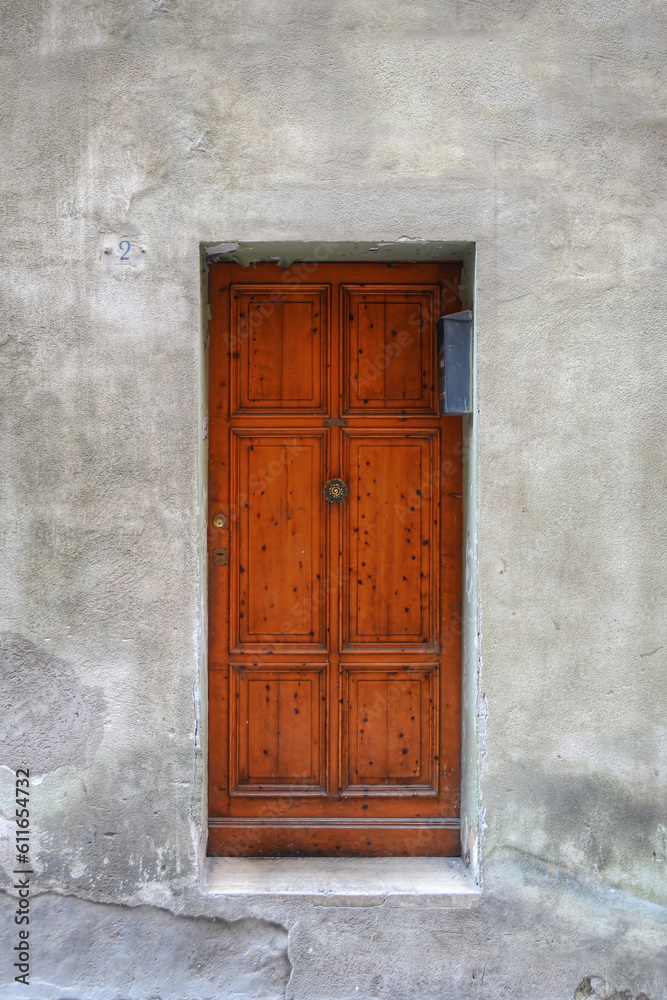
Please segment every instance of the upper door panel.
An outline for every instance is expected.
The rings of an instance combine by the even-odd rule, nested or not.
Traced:
[[[342,288],[342,318],[344,354],[343,406],[345,413],[417,413],[438,415],[434,325],[440,311],[440,292],[438,286],[347,285]]]
[[[327,412],[328,329],[328,285],[293,288],[282,288],[278,285],[236,285],[232,287],[231,320],[231,363],[232,413],[301,412]]]

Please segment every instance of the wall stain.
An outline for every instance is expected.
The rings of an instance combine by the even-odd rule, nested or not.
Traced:
[[[589,976],[585,976],[576,988],[573,995],[573,1000],[652,1000],[646,993],[642,992],[635,995],[628,989],[619,990],[615,989],[611,993],[607,991],[607,985],[601,977]],[[597,979],[600,983],[600,987],[594,987],[592,981]]]
[[[584,773],[550,774],[546,772],[525,781],[522,799],[534,817],[533,828],[543,830],[547,837],[537,850],[530,844],[511,843],[516,824],[516,813],[505,808],[501,817],[506,847],[540,859],[544,862],[625,890],[653,902],[664,903],[664,870],[656,865],[661,848],[664,810],[658,781],[655,788],[633,786],[607,770]]]
[[[10,767],[29,766],[32,776],[69,765],[83,766],[90,763],[103,734],[103,716],[106,703],[101,689],[83,683],[73,665],[52,654],[19,633],[3,632],[0,636],[0,712],[4,721],[0,733],[0,759]]]
[[[260,997],[264,1000],[283,1000],[292,967],[287,952],[287,929],[281,924],[268,919],[245,917],[233,921],[209,916],[182,916],[157,906],[94,902],[75,897],[47,893],[39,895],[40,929],[39,952],[32,969],[31,984],[36,996],[53,995],[55,983],[70,996],[93,997],[103,1000],[144,1000],[148,997],[177,997],[216,1000],[220,998]],[[2,978],[11,974],[3,967]],[[48,985],[48,994],[39,989]],[[0,993],[4,984],[0,978]]]

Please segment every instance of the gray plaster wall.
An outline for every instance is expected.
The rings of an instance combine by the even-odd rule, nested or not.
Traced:
[[[0,4],[1,366],[2,671],[0,677],[0,859],[2,863],[0,997],[56,998],[390,1000],[665,1000],[665,966],[665,697],[665,321],[665,7],[650,0],[310,0],[5,0]],[[474,838],[484,890],[475,908],[314,905],[313,901],[209,896],[200,890],[206,746],[204,581],[201,566],[204,381],[200,246],[218,241],[390,241],[405,237],[476,244],[477,438],[472,460],[478,491],[478,706],[480,828]],[[13,772],[20,765],[32,768],[34,890],[31,987],[13,983]],[[103,248],[122,235],[137,236],[145,251],[136,267],[110,263]]]

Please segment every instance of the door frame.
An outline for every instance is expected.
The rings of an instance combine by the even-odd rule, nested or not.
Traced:
[[[195,811],[197,815],[200,865],[202,874],[205,868],[208,821],[208,580],[207,576],[208,476],[208,324],[210,316],[208,280],[208,266],[210,262],[234,261],[246,266],[263,261],[279,262],[283,266],[291,266],[294,274],[309,274],[315,264],[329,262],[404,260],[446,262],[461,260],[463,267],[459,295],[463,308],[474,309],[476,248],[473,242],[400,241],[391,243],[301,242],[204,243],[200,245],[200,266],[202,331],[200,361],[200,393],[198,449],[199,547],[199,592],[201,628],[197,637],[199,671],[195,692],[196,731],[200,736],[196,749],[199,763]],[[479,692],[477,565],[476,385],[476,350],[473,354],[473,414],[463,418],[463,580],[461,627],[462,651],[461,803],[461,852],[474,877],[479,880],[481,872],[481,836],[483,828],[479,786],[480,748],[486,714],[485,703]]]

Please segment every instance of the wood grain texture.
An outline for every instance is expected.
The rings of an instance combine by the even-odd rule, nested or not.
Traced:
[[[320,265],[285,272],[269,264],[246,270],[230,263],[211,266],[210,418],[209,853],[226,855],[439,855],[459,852],[461,501],[461,419],[437,415],[434,320],[443,311],[456,311],[459,265],[372,264]],[[346,480],[350,493],[342,504],[326,503],[321,488],[334,476]],[[229,527],[214,527],[215,513],[225,513]],[[229,552],[226,566],[212,556],[223,547]]]
[[[424,794],[437,795],[438,773],[436,763],[438,748],[438,663],[378,667],[360,663],[345,665],[342,670],[341,689],[343,712],[342,740],[343,774],[348,783],[342,790],[343,795],[372,793],[385,795]]]
[[[230,735],[232,794],[272,795],[277,793],[326,794],[322,784],[325,775],[326,665],[313,669],[272,663],[270,668],[232,663],[230,673],[230,702],[232,709]]]
[[[427,644],[435,651],[438,626],[438,495],[427,487],[438,475],[439,442],[437,429],[395,431],[377,428],[371,433],[357,429],[343,431],[343,469],[351,490],[344,510],[343,561],[347,571],[343,574],[343,648],[356,648],[360,644],[383,649]]]
[[[274,284],[260,286],[235,284],[231,291],[232,367],[232,412],[280,410],[284,412],[294,410],[322,411],[326,406],[326,380],[328,353],[328,286],[290,289]]]
[[[326,649],[326,608],[315,598],[319,581],[326,576],[325,505],[321,485],[326,474],[326,440],[328,432],[323,430],[287,436],[279,431],[269,430],[258,433],[246,428],[231,431],[230,476],[233,494],[240,498],[230,541],[230,615],[233,650],[271,651],[275,648],[290,648],[295,645]]]
[[[422,857],[431,856],[456,856],[460,854],[460,832],[457,824],[452,827],[439,823],[412,825],[405,821],[391,825],[372,825],[362,819],[333,824],[305,818],[294,825],[281,824],[279,820],[270,819],[270,824],[226,822],[220,825],[213,819],[209,827],[209,854],[221,856],[255,856],[266,857],[289,856],[358,856],[377,857],[400,856]]]
[[[428,412],[437,415],[437,388],[435,359],[432,342],[432,328],[440,313],[440,287],[346,285],[342,289],[342,333],[344,365],[343,404],[345,413],[363,412],[402,413]]]

